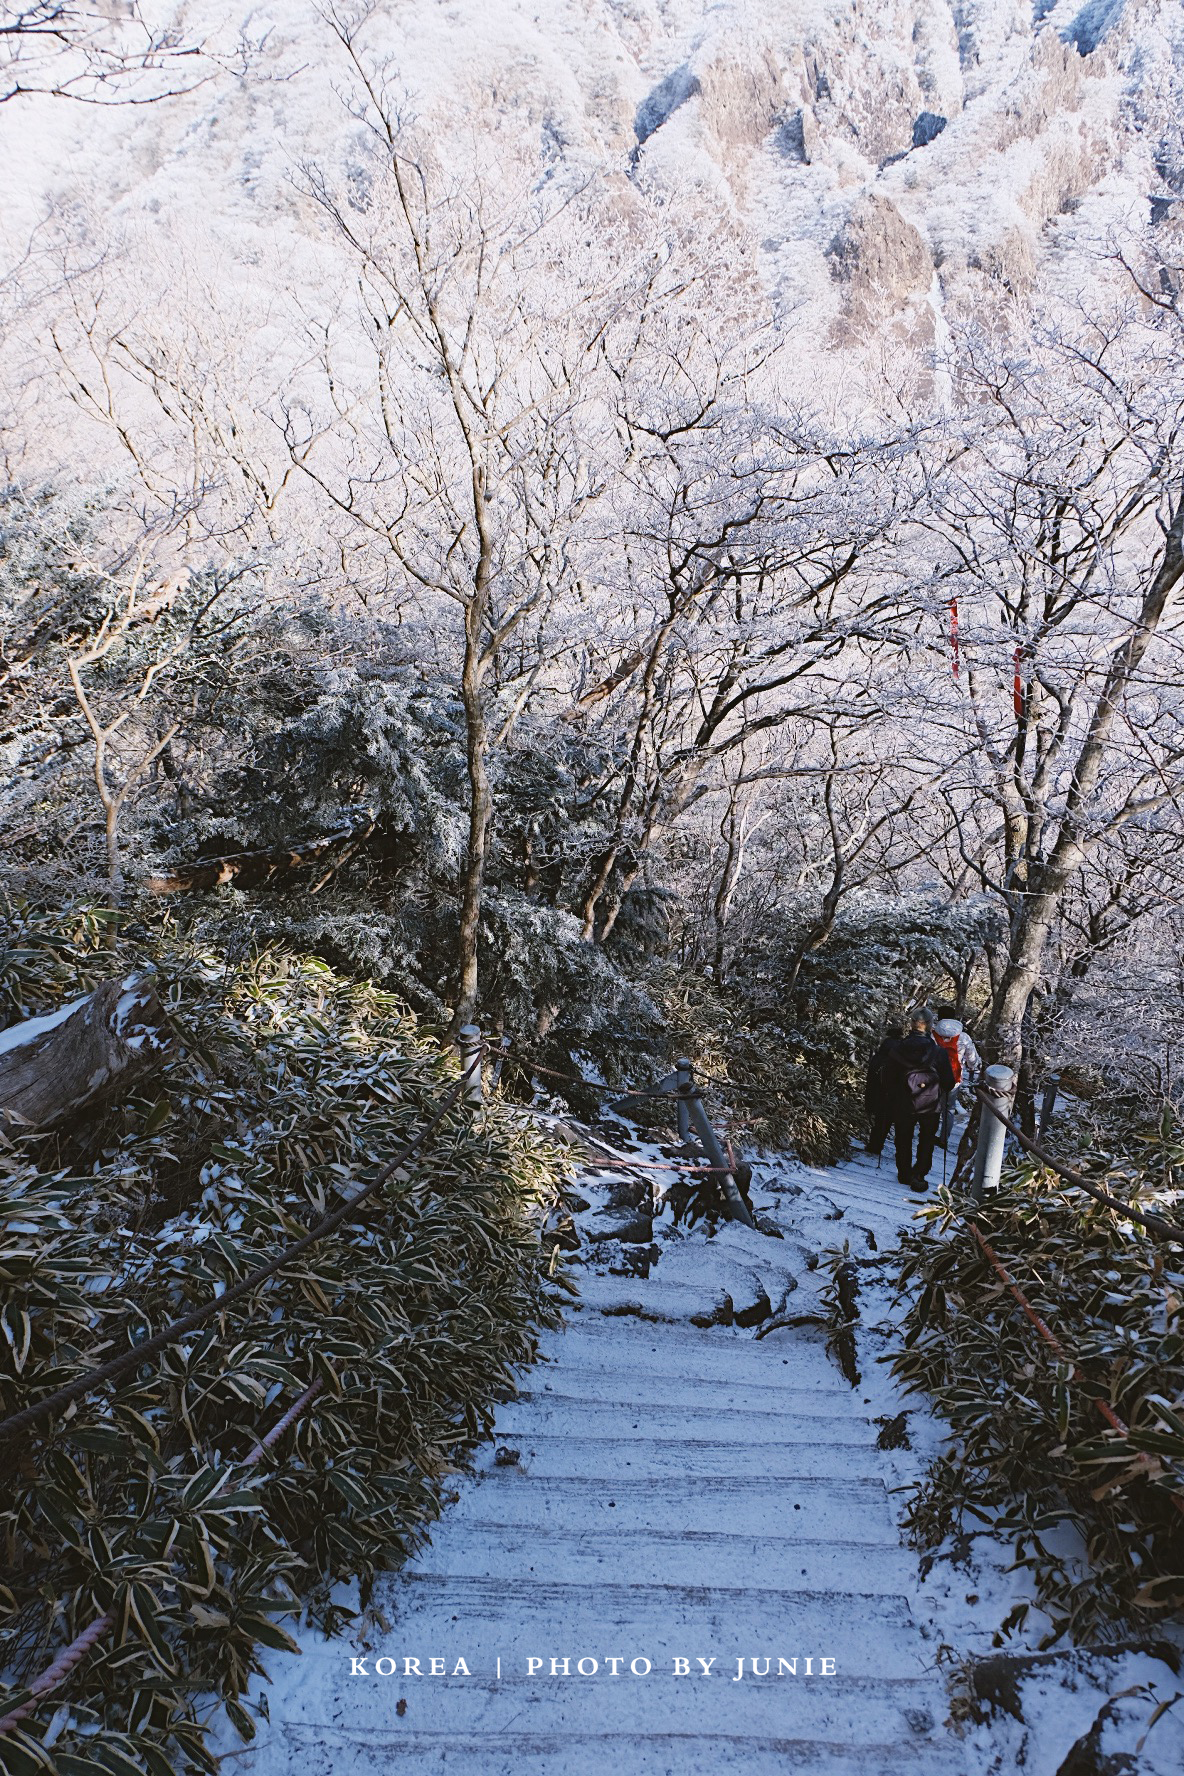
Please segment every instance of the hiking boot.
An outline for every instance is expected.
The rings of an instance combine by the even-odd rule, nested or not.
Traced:
[[[929,1184],[928,1176],[914,1173],[909,1181],[909,1186],[912,1191],[918,1193],[927,1191]]]

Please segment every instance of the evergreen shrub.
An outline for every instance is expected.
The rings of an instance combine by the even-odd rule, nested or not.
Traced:
[[[0,1716],[24,1698],[21,1687],[98,1615],[113,1610],[116,1628],[0,1748],[0,1767],[16,1776],[54,1769],[71,1776],[214,1768],[204,1729],[221,1703],[245,1739],[253,1734],[262,1651],[293,1646],[284,1622],[303,1607],[330,1629],[342,1619],[330,1587],[357,1578],[364,1602],[378,1570],[396,1565],[422,1541],[451,1475],[492,1420],[494,1401],[533,1354],[538,1329],[557,1320],[538,1232],[557,1185],[559,1160],[495,1103],[478,1122],[459,1104],[365,1209],[200,1330],[8,1444],[0,1535]],[[368,1180],[426,1120],[457,1075],[454,1061],[391,995],[340,978],[322,962],[272,948],[235,960],[177,939],[155,943],[157,985],[177,1040],[152,1084],[52,1136],[23,1137],[0,1149],[0,1417],[12,1414],[227,1289]],[[0,1002],[8,1021],[71,997],[87,981],[137,959],[104,948],[105,920],[84,911],[63,921],[24,911],[11,916],[0,960]],[[261,1463],[244,1467],[259,1438],[315,1379],[323,1391]]]

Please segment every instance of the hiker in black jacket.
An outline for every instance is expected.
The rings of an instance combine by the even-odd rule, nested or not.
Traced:
[[[866,1153],[879,1157],[893,1122],[893,1112],[886,1072],[887,1057],[892,1046],[904,1037],[904,1024],[897,1018],[885,1024],[885,1035],[873,1052],[869,1060],[865,1090],[865,1108],[869,1125],[869,1133],[865,1148]]]
[[[955,1083],[949,1057],[930,1033],[930,1015],[922,1008],[910,1015],[909,1032],[902,1040],[890,1043],[883,1067],[893,1124],[897,1174],[900,1181],[918,1191],[927,1188],[943,1094],[953,1091]],[[917,1151],[913,1157],[913,1134],[917,1133]]]

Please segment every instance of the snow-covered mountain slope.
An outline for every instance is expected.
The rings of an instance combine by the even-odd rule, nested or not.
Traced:
[[[1064,261],[1067,285],[1083,277],[1078,253],[1103,248],[1115,232],[1167,223],[1184,186],[1179,117],[1184,89],[1184,14],[1173,0],[848,0],[499,0],[375,0],[357,37],[365,58],[432,130],[489,130],[499,118],[517,121],[545,164],[599,175],[620,188],[622,204],[672,205],[691,228],[739,227],[775,300],[838,348],[939,338],[945,311],[1021,302],[1039,267]],[[352,78],[342,46],[314,0],[271,0],[235,16],[228,0],[193,0],[180,15],[188,34],[228,46],[239,33],[256,46],[245,74],[222,73],[187,95],[139,108],[103,108],[34,97],[0,106],[0,145],[8,170],[4,227],[9,258],[20,257],[47,206],[97,245],[122,232],[151,287],[172,269],[230,305],[241,287],[314,286],[327,270],[307,238],[314,225],[294,193],[293,174],[310,160],[339,170],[356,150],[357,128],[341,98]]]

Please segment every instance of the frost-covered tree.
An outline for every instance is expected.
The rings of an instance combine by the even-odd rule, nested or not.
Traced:
[[[422,653],[459,692],[464,718],[468,800],[466,856],[461,885],[452,1000],[456,1025],[472,1017],[478,998],[480,930],[494,798],[490,764],[538,685],[555,681],[550,621],[562,596],[574,596],[578,579],[576,528],[604,488],[604,414],[596,409],[597,359],[605,329],[638,282],[637,272],[610,250],[595,191],[547,181],[543,165],[517,141],[476,141],[459,165],[446,162],[402,115],[389,69],[365,47],[365,20],[329,14],[352,79],[352,106],[360,130],[361,164],[344,178],[319,166],[307,168],[306,183],[334,243],[356,269],[361,309],[326,339],[320,397],[287,415],[287,435],[293,463],[323,498],[334,533],[366,540],[375,578],[398,600],[413,599]]]
[[[35,93],[95,104],[142,105],[192,90],[227,64],[210,42],[187,32],[177,9],[158,5],[155,0],[127,0],[120,6],[104,5],[101,0],[4,0],[0,7],[0,104]]]
[[[948,754],[950,731],[962,730],[968,767],[960,795],[946,799],[964,862],[979,887],[997,893],[1008,912],[1009,937],[991,1008],[997,1057],[1017,1066],[1025,1049],[1025,1018],[1041,980],[1050,941],[1086,870],[1102,853],[1123,844],[1135,870],[1140,851],[1123,836],[1162,815],[1175,825],[1184,781],[1184,718],[1177,663],[1181,626],[1178,592],[1184,576],[1184,397],[1177,342],[1153,312],[1099,305],[1044,329],[1023,353],[1000,353],[978,338],[964,340],[958,366],[967,424],[953,433],[950,467],[935,497],[944,550],[936,565],[934,605],[951,671],[933,679],[933,731]]]
[[[226,744],[227,707],[235,677],[260,652],[259,622],[266,600],[258,577],[234,568],[190,572],[169,530],[128,530],[100,499],[9,490],[0,501],[0,704],[6,792],[0,804],[0,829],[11,856],[68,884],[71,878],[101,877],[113,907],[124,901],[127,831],[138,799],[159,811],[167,803],[178,813],[197,797],[213,751]],[[134,822],[132,845],[140,864],[155,848],[149,835],[152,816],[145,809]]]

